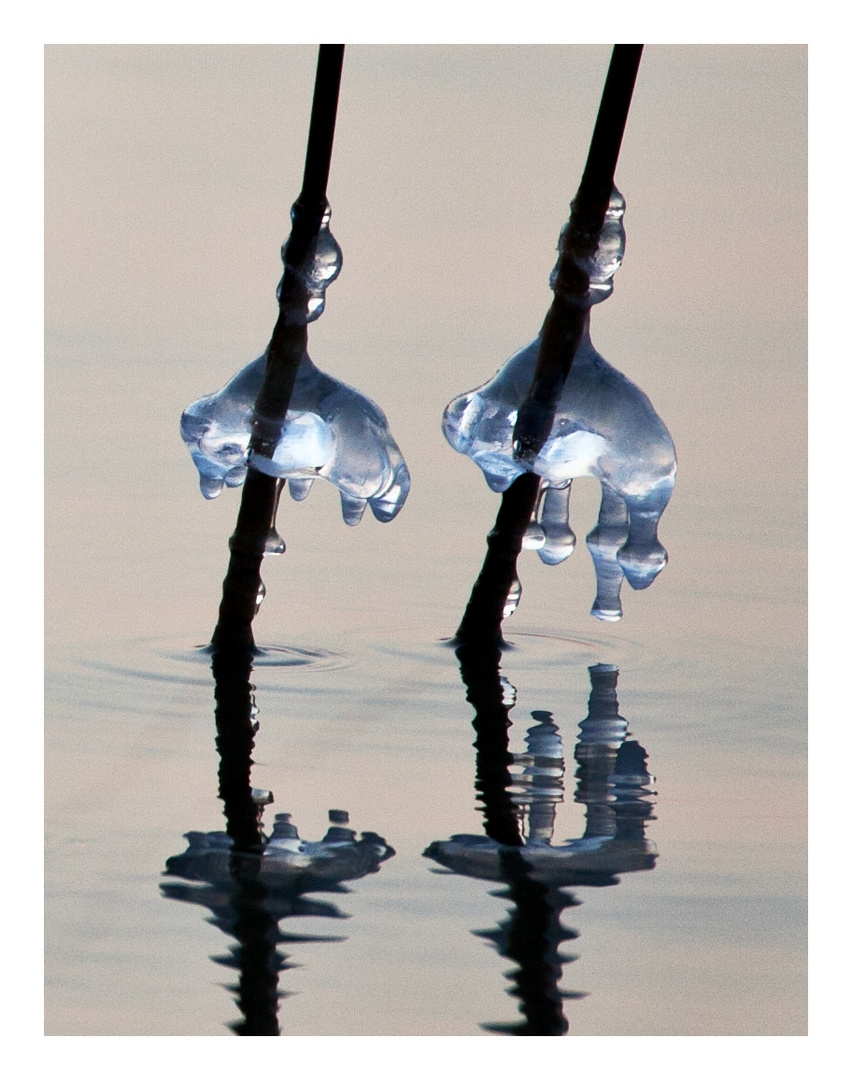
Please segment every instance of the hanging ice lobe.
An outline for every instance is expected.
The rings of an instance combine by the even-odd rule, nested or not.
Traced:
[[[587,542],[595,564],[598,591],[591,613],[606,622],[621,618],[620,589],[624,577],[634,589],[645,589],[665,566],[667,555],[657,538],[657,524],[671,496],[676,476],[676,454],[670,435],[645,394],[601,356],[592,345],[587,324],[561,392],[549,437],[531,459],[518,459],[513,445],[515,422],[531,388],[541,341],[540,336],[510,358],[488,383],[451,401],[443,415],[443,432],[452,447],[479,465],[491,490],[503,493],[525,470],[543,478],[543,490],[523,545],[537,551],[543,562],[553,565],[566,559],[576,546],[568,515],[571,480],[584,475],[598,479],[602,494],[600,517]],[[614,189],[603,230],[596,245],[564,228],[560,238],[560,259],[566,256],[588,277],[588,288],[570,300],[584,309],[606,298],[612,291],[612,277],[620,265],[624,250],[624,198]]]
[[[578,350],[564,388],[551,434],[531,466],[513,458],[513,429],[518,410],[529,388],[537,358],[539,338],[513,356],[491,381],[449,403],[443,417],[443,432],[453,449],[471,458],[482,470],[489,487],[501,493],[525,470],[541,476],[546,485],[524,543],[549,565],[561,562],[573,552],[575,541],[568,517],[570,482],[581,475],[597,478],[602,486],[600,522],[587,541],[595,562],[599,591],[592,614],[607,621],[620,618],[619,590],[623,576],[635,590],[647,587],[666,564],[666,554],[656,537],[657,524],[672,494],[676,472],[675,450],[670,435],[645,394],[596,352],[587,334]]]
[[[334,484],[340,492],[343,517],[348,525],[358,524],[368,504],[377,520],[384,522],[394,519],[406,500],[410,484],[408,470],[381,410],[370,400],[347,385],[320,372],[306,354],[302,357],[283,432],[271,459],[257,458],[252,466],[268,474],[288,480],[292,498],[302,500],[317,476]],[[219,496],[224,486],[235,487],[243,483],[246,473],[253,409],[263,376],[265,357],[260,357],[246,366],[217,393],[202,398],[188,406],[181,418],[181,433],[199,472],[202,495],[209,499]]]

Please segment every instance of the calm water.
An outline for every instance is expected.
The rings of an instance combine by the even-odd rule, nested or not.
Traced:
[[[47,51],[48,320],[47,1033],[57,1035],[228,1035],[248,1015],[289,1035],[485,1035],[527,1022],[576,1035],[800,1035],[806,1033],[804,910],[805,49],[796,47],[649,47],[643,60],[617,178],[626,199],[627,254],[612,297],[591,316],[595,347],[648,393],[678,446],[679,482],[659,531],[671,562],[648,592],[625,592],[623,622],[605,625],[589,617],[595,575],[584,544],[558,568],[522,556],[523,600],[504,630],[512,645],[478,691],[450,647],[498,504],[474,466],[443,442],[439,417],[449,399],[485,380],[540,328],[558,233],[578,182],[608,60],[608,47],[352,48],[347,52],[329,197],[345,266],[309,339],[313,361],[381,403],[412,472],[412,495],[397,521],[346,527],[328,484],[279,515],[288,554],[268,562],[257,636],[268,652],[250,676],[257,710],[251,784],[273,793],[263,819],[318,843],[331,825],[382,837],[338,846],[323,875],[295,875],[284,854],[257,879],[226,874],[212,834],[224,829],[213,678],[207,653],[238,502],[234,491],[205,504],[177,429],[181,410],[262,351],[270,332],[288,208],[298,192],[315,59],[312,47],[50,47]],[[473,724],[498,681],[524,826],[557,852],[536,884],[484,845],[483,803],[494,813],[507,789],[494,779],[508,747],[480,737]],[[597,485],[579,480],[572,523],[580,538],[595,524]],[[596,720],[620,728],[614,747],[587,749]],[[523,756],[544,722],[550,750]]]

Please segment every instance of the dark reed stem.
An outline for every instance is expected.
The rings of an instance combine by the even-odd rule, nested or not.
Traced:
[[[578,250],[595,250],[611,198],[615,172],[641,56],[643,45],[615,45],[613,51],[584,171],[564,236],[554,287],[554,297],[542,327],[538,359],[528,395],[520,409],[513,434],[515,458],[531,462],[549,438],[558,402],[589,319],[587,296],[589,277],[575,261]],[[458,642],[503,642],[501,626],[510,589],[517,580],[517,560],[536,502],[540,481],[534,473],[519,475],[503,495],[495,525],[488,537],[486,558],[455,636]]]
[[[235,855],[256,855],[263,851],[264,843],[260,821],[261,811],[252,794],[251,772],[255,733],[253,687],[250,682],[252,667],[252,655],[246,652],[214,653],[212,664],[215,686],[216,747],[220,757],[219,774],[219,797],[223,801],[227,832],[233,841]]]
[[[237,1004],[243,1018],[232,1027],[240,1036],[278,1036],[280,1032],[277,1016],[279,960],[276,947],[279,939],[277,918],[267,910],[268,890],[259,878],[265,841],[261,826],[261,806],[254,800],[251,779],[252,755],[255,735],[254,689],[251,684],[252,656],[249,651],[223,650],[213,654],[212,667],[215,683],[217,746],[219,757],[219,797],[223,800],[227,834],[233,842],[230,864],[231,888],[230,905],[232,920],[229,930],[238,943],[231,953],[240,975],[234,988]]]
[[[519,846],[523,843],[517,812],[509,790],[512,784],[510,766],[514,760],[509,748],[510,710],[512,706],[505,701],[500,676],[501,651],[495,646],[462,646],[455,650],[468,702],[475,708],[475,715],[472,722],[476,737],[476,791],[481,801],[486,835],[501,845]]]
[[[539,488],[539,479],[535,474],[525,472],[519,476],[503,494],[495,523],[486,540],[487,550],[481,571],[474,585],[464,614],[456,633],[456,641],[461,644],[473,643],[498,646],[504,643],[501,630],[508,596],[517,579],[517,560],[522,548],[523,538],[534,509]]]
[[[548,440],[562,391],[589,319],[589,275],[583,265],[596,251],[612,194],[615,172],[643,47],[639,45],[615,45],[613,52],[582,179],[572,204],[570,218],[560,242],[560,256],[553,285],[554,298],[542,327],[539,354],[528,395],[519,411],[513,436],[515,457],[531,462]]]
[[[235,529],[229,543],[231,553],[212,645],[222,648],[242,650],[254,648],[252,627],[262,588],[260,570],[268,539],[275,528],[275,514],[280,487],[280,480],[251,468],[251,453],[263,447],[274,451],[281,434],[302,357],[307,349],[307,290],[295,270],[309,254],[312,241],[317,237],[327,206],[326,193],[330,167],[343,58],[344,45],[320,45],[302,189],[291,213],[292,225],[279,300],[279,314],[267,349],[264,376],[255,406],[248,470]]]

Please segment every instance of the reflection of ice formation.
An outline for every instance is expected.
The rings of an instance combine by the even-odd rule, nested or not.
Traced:
[[[534,724],[527,730],[527,752],[515,755],[508,752],[509,712],[516,701],[499,674],[498,655],[468,654],[459,649],[462,676],[476,711],[477,787],[483,806],[485,836],[465,833],[431,844],[423,854],[456,874],[505,884],[505,890],[495,894],[513,904],[506,918],[493,930],[475,931],[518,966],[508,974],[524,1020],[515,1024],[486,1025],[486,1029],[516,1035],[563,1035],[568,1031],[562,1000],[586,995],[559,988],[563,966],[578,957],[560,953],[561,943],[578,938],[577,931],[561,926],[561,912],[580,903],[565,887],[616,885],[618,874],[653,869],[657,856],[644,834],[646,822],[652,819],[651,790],[644,749],[627,738],[627,724],[618,712],[616,689],[618,670],[610,664],[590,667],[591,689],[588,715],[580,724],[580,735],[574,752],[577,763],[575,801],[587,806],[584,836],[561,843],[553,843],[556,808],[563,800],[564,755],[561,736],[550,712],[533,711]]]
[[[334,484],[340,493],[344,521],[352,526],[359,522],[368,503],[378,521],[391,521],[403,506],[410,486],[408,470],[381,409],[365,396],[343,383],[320,372],[305,353],[301,361],[282,435],[271,460],[254,455],[251,466],[262,472],[289,480],[290,493],[295,500],[303,500],[317,476]],[[199,471],[201,491],[207,499],[218,497],[224,485],[235,488],[245,481],[253,409],[263,377],[265,357],[260,357],[246,366],[217,393],[202,398],[187,407],[181,418],[181,434]]]
[[[657,539],[657,523],[672,494],[676,469],[675,451],[669,433],[645,394],[598,354],[591,342],[587,315],[584,331],[558,401],[550,433],[539,452],[527,459],[514,442],[517,417],[529,394],[541,344],[541,335],[513,356],[488,383],[453,400],[444,411],[443,431],[452,448],[470,457],[482,470],[493,491],[504,492],[523,471],[541,476],[544,490],[524,545],[537,550],[544,563],[557,564],[571,555],[576,541],[567,517],[571,480],[583,476],[595,477],[601,483],[602,499],[598,524],[587,540],[596,567],[598,593],[591,613],[608,621],[621,616],[619,593],[624,576],[635,590],[647,587],[666,564],[666,552]],[[615,191],[596,250],[574,260],[589,279],[587,293],[570,301],[585,308],[607,297],[612,290],[611,278],[621,262],[624,244],[623,198]],[[525,408],[527,423],[536,409],[528,403]]]
[[[338,823],[349,819],[344,812],[330,811],[330,827],[322,840],[314,842],[301,839],[288,814],[276,814],[272,835],[266,840],[259,863],[257,878],[271,889],[300,893],[359,878],[378,871],[380,864],[395,853],[377,833],[363,832],[359,841],[354,831]],[[166,873],[186,879],[214,884],[227,880],[232,872],[233,840],[225,831],[208,832],[190,832],[185,835],[190,844],[185,853],[168,859]]]
[[[512,798],[521,818],[523,842],[518,852],[533,879],[554,884],[610,885],[617,882],[616,874],[654,868],[656,860],[653,845],[644,838],[645,822],[651,818],[652,777],[647,773],[645,752],[634,740],[626,741],[627,723],[618,713],[616,690],[618,669],[610,665],[596,665],[589,669],[592,682],[588,717],[582,722],[574,756],[578,764],[575,801],[586,805],[586,827],[582,837],[553,843],[556,807],[562,800],[562,777],[564,773],[561,738],[550,713],[538,711],[531,715],[539,722],[527,731],[528,753],[511,755],[523,771],[515,776]],[[431,845],[425,854],[458,873],[493,880],[503,880],[501,857],[507,846],[487,836],[460,834]]]
[[[288,814],[276,814],[273,831],[259,852],[242,852],[226,832],[190,832],[188,850],[167,860],[165,874],[184,881],[162,883],[162,893],[168,898],[201,905],[211,911],[213,924],[236,941],[226,956],[213,958],[220,964],[238,971],[238,984],[232,987],[243,1018],[232,1027],[240,1035],[279,1035],[278,1000],[287,995],[278,988],[279,973],[294,966],[278,948],[279,944],[344,940],[337,937],[285,933],[278,925],[284,918],[312,916],[339,919],[347,917],[333,904],[304,896],[310,892],[346,893],[343,883],[378,872],[380,864],[395,853],[377,833],[363,832],[360,839],[346,825],[349,816],[343,811],[329,811],[330,826],[321,842],[302,841]]]

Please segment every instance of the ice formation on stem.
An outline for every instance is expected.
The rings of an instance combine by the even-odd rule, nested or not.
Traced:
[[[317,476],[334,484],[339,489],[344,521],[351,526],[359,522],[368,504],[377,520],[385,522],[394,518],[405,503],[410,484],[407,468],[381,409],[363,394],[320,371],[305,352],[301,360],[284,427],[272,458],[255,455],[250,459],[253,469],[288,481],[292,498],[303,500]],[[187,407],[181,418],[181,434],[198,469],[202,494],[209,500],[218,496],[224,486],[237,487],[244,482],[248,465],[253,411],[266,363],[263,356],[249,363],[217,393],[202,398]]]
[[[599,521],[587,539],[597,572],[597,594],[591,614],[608,621],[621,618],[620,589],[624,576],[635,590],[647,587],[664,567],[668,556],[657,538],[657,524],[673,492],[676,470],[675,450],[670,435],[645,394],[594,350],[589,333],[588,308],[610,295],[613,275],[621,263],[624,249],[624,199],[615,189],[596,247],[584,251],[583,236],[572,238],[567,225],[560,238],[560,263],[551,280],[558,299],[586,311],[577,344],[567,375],[553,402],[539,407],[530,392],[537,370],[542,334],[512,357],[489,382],[451,401],[443,415],[443,432],[452,447],[478,464],[492,490],[503,493],[524,472],[535,473],[543,482],[535,514],[526,534],[525,547],[535,549],[546,564],[557,564],[571,555],[576,541],[568,519],[570,484],[575,477],[590,476],[600,481],[602,496]],[[583,287],[566,296],[560,292],[566,260],[577,270]],[[528,437],[518,440],[518,416],[524,408]],[[536,440],[536,428],[550,433]]]

